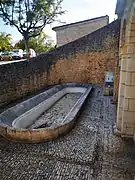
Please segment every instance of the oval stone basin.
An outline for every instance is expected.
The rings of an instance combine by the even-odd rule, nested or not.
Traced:
[[[65,84],[55,85],[50,89],[39,94],[29,99],[10,108],[0,114],[0,134],[6,138],[17,141],[25,142],[29,142],[33,143],[40,142],[47,140],[51,140],[56,138],[61,135],[65,134],[73,128],[76,118],[80,112],[81,108],[88,96],[91,91],[92,87],[88,84],[70,83],[63,83]]]

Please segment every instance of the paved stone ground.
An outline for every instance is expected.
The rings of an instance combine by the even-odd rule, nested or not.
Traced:
[[[28,128],[32,129],[36,128],[47,127],[54,125],[57,125],[61,123],[69,112],[70,112],[71,109],[75,104],[82,94],[83,93],[69,93],[64,96],[58,101],[49,109],[42,114],[39,118],[37,118],[35,122],[28,127]]]
[[[75,128],[69,133],[66,136],[58,138],[59,139],[50,142],[46,142],[38,144],[22,144],[13,142],[0,138],[0,180],[60,180],[133,180],[133,176],[135,173],[134,166],[135,168],[135,147],[133,141],[126,139],[122,139],[113,135],[113,130],[114,122],[116,111],[115,105],[111,104],[110,97],[102,97],[102,88],[96,88],[89,99],[80,117],[77,121]]]

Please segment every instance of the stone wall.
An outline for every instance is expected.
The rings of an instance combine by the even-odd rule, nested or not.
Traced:
[[[61,46],[68,43],[80,38],[93,32],[107,25],[109,21],[109,17],[108,16],[104,16],[99,18],[94,18],[93,20],[82,22],[84,23],[73,23],[73,26],[72,24],[68,26],[67,24],[67,26],[63,26],[63,29],[62,27],[57,29],[56,30],[57,42],[57,46]]]
[[[106,71],[115,72],[115,65],[118,60],[119,31],[119,19],[110,24],[86,36],[68,44],[61,47],[57,48],[46,54],[42,54],[35,58],[30,59],[26,61],[2,65],[0,67],[0,105],[5,104],[25,96],[29,93],[35,92],[39,90],[47,85],[60,83],[63,82],[77,82],[101,84],[104,82],[104,76]]]
[[[128,1],[125,7],[125,9],[123,9],[123,13],[121,21],[120,42],[120,49],[119,53],[120,63],[120,74],[119,93],[118,101],[117,116],[117,129],[121,135],[121,136],[126,137],[135,137],[135,3],[132,1]]]

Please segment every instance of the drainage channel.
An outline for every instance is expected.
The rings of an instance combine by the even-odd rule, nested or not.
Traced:
[[[49,127],[53,125],[57,125],[61,123],[61,121],[63,121],[66,116],[70,111],[82,94],[83,93],[69,93],[64,96],[58,101],[49,109],[43,113],[40,117],[38,117],[34,123],[27,128],[31,129],[35,129]]]

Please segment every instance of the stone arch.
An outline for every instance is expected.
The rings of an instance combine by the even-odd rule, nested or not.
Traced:
[[[135,40],[131,37],[134,37],[135,33],[135,3],[132,9],[131,8],[131,13],[129,18],[128,29],[127,33],[128,39],[127,37],[127,42],[128,44],[132,43],[130,44],[134,43],[135,43]]]
[[[126,19],[124,19],[121,27],[121,30],[120,35],[121,33],[120,42],[120,47],[123,47],[125,45],[126,41]]]

